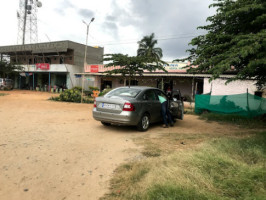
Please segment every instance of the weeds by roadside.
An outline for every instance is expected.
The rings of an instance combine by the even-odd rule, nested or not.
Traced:
[[[4,93],[0,93],[0,96],[4,96],[9,94]]]
[[[200,115],[200,118],[206,120],[211,121],[224,122],[238,125],[242,126],[246,128],[266,128],[266,120],[265,116],[258,117],[254,118],[248,118],[237,115],[222,114],[210,113],[204,113]]]
[[[190,107],[186,107],[188,108],[184,108],[184,113],[187,114],[193,114],[194,116],[195,113],[194,108]]]
[[[163,134],[159,137],[145,137],[138,141],[144,147],[142,153],[145,157],[142,161],[127,163],[121,166],[115,171],[115,175],[111,182],[111,192],[103,197],[104,200],[122,200],[127,199],[154,200],[183,199],[225,200],[242,199],[263,199],[266,195],[266,183],[265,185],[266,169],[265,165],[266,159],[266,131],[251,130],[249,132],[215,136],[211,134],[185,134],[175,133]]]

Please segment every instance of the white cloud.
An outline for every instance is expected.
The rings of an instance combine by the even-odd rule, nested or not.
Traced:
[[[45,42],[49,41],[48,36],[51,41],[70,40],[84,44],[86,40],[86,27],[82,20],[89,22],[93,16],[96,20],[91,23],[90,27],[88,44],[95,46],[97,45],[105,47],[105,53],[120,53],[132,55],[136,55],[136,51],[138,47],[137,43],[144,35],[150,35],[153,31],[158,39],[158,46],[163,49],[164,59],[171,60],[186,55],[187,44],[197,33],[196,27],[206,24],[206,18],[214,14],[214,10],[208,9],[208,5],[212,3],[212,0],[163,0],[96,0],[42,0],[43,5],[38,11],[38,30],[39,42]],[[17,29],[18,25],[16,12],[19,8],[19,0],[1,1],[0,12],[1,26],[0,39],[0,46],[9,45],[13,45],[17,43]]]

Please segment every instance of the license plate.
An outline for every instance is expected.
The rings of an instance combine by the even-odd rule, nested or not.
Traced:
[[[106,103],[101,103],[97,106],[100,108],[110,109],[115,110],[119,110],[120,109],[119,105]]]

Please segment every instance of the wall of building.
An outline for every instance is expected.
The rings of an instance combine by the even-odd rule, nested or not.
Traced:
[[[157,87],[157,79],[159,79],[159,76],[158,78],[152,77],[138,77],[138,85],[143,86]]]
[[[9,56],[12,63],[28,64],[41,63],[60,64],[64,64],[60,61],[60,57],[64,58],[64,63],[79,66],[84,66],[84,61],[85,45],[78,43],[66,40],[67,41],[62,41],[42,43],[32,44],[18,45],[4,46],[0,46],[0,54],[3,55]],[[101,64],[104,50],[102,47],[95,47],[87,46],[87,64]]]
[[[88,90],[90,86],[91,87],[97,87],[99,88],[100,83],[98,84],[100,77],[93,76],[89,76],[88,75],[84,76],[84,81],[83,86],[84,86],[84,90]],[[77,86],[82,87],[82,76],[78,77],[75,77],[76,82],[74,83],[76,83],[75,86]]]
[[[74,64],[73,52],[74,51],[69,49],[68,52],[59,52],[59,56],[55,51],[54,55],[45,54],[44,56],[40,55],[18,55],[10,56],[11,63],[18,63],[24,65],[34,64],[39,63],[60,64],[64,63],[67,64]],[[49,60],[46,59],[49,58]]]
[[[67,88],[69,89],[75,86],[78,86],[77,81],[79,81],[75,78],[75,74],[78,73],[82,73],[83,71],[83,67],[71,65],[65,64],[65,65],[67,72],[69,72],[67,76]]]
[[[209,93],[212,89],[212,95],[229,95],[245,93],[247,92],[247,88],[250,94],[254,94],[257,89],[254,81],[248,80],[239,80],[231,82],[227,84],[225,84],[227,80],[228,79],[218,79],[214,80],[211,82],[209,82],[209,78],[204,78],[204,94]]]
[[[192,96],[192,78],[188,77],[176,77],[172,76],[174,77],[164,77],[163,79],[164,84],[169,84],[171,81],[173,85],[173,90],[180,90],[183,96]],[[159,80],[160,82],[162,78],[160,77],[154,77],[150,76],[152,77],[143,77],[139,78],[139,85],[144,86],[146,86],[157,87],[157,83]],[[158,88],[162,89],[160,84]]]
[[[174,79],[173,86],[173,90],[176,90],[177,89],[181,91],[182,96],[188,96],[192,97],[192,78],[188,77],[175,77]]]
[[[84,45],[70,41],[69,40],[68,46],[69,48],[74,49],[74,65],[80,66],[84,66],[84,61],[85,45]],[[100,64],[102,63],[103,53],[104,49],[100,47],[98,48],[87,46],[87,54],[86,59],[88,64]]]
[[[180,90],[183,96],[187,96],[192,97],[192,78],[190,77],[166,77],[168,78],[164,78],[164,84],[169,82],[172,81],[173,83],[173,90]],[[108,77],[102,76],[93,76],[94,78],[94,82],[92,83],[87,80],[87,78],[92,77],[88,75],[87,74],[84,83],[84,87],[85,91],[87,89],[89,85],[100,88],[101,90],[101,83],[103,83],[103,81],[112,81],[112,88],[116,88],[119,87],[124,86],[124,81],[123,77],[117,76]],[[141,77],[137,76],[134,80],[137,80],[139,86],[144,86],[157,87],[157,83],[163,79],[160,77],[153,77],[151,76],[147,77],[143,76]],[[81,85],[81,78],[76,78],[76,82],[80,87]]]

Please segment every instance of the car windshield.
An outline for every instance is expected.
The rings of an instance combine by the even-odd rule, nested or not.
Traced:
[[[140,89],[132,88],[121,88],[113,90],[106,94],[107,97],[117,96],[124,97],[126,96],[127,97],[135,98],[139,93],[141,91]]]

